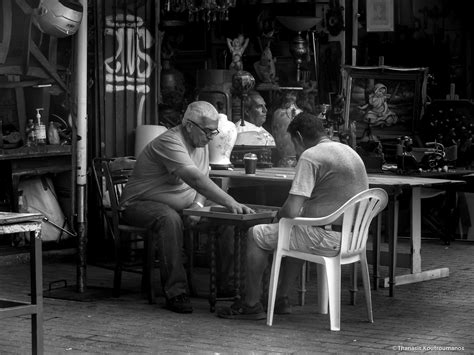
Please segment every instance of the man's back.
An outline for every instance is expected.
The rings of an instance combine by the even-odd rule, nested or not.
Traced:
[[[303,207],[301,215],[308,217],[319,217],[327,215],[333,212],[354,195],[368,188],[368,178],[363,162],[357,153],[349,146],[327,139],[323,139],[319,144],[304,151],[299,160],[296,169],[296,176],[289,194],[302,195],[308,197]]]

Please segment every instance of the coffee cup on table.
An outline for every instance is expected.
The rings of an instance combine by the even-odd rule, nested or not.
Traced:
[[[257,165],[257,158],[256,154],[252,153],[246,153],[243,158],[245,170],[246,175],[247,174],[255,174]]]

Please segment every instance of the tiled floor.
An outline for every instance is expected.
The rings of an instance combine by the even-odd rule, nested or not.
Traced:
[[[51,298],[44,298],[45,320],[44,324],[45,354],[148,354],[177,353],[184,354],[249,353],[253,354],[280,353],[396,353],[417,351],[435,353],[474,353],[474,243],[455,242],[447,248],[436,240],[422,242],[423,269],[438,267],[450,267],[450,277],[397,287],[393,298],[388,297],[388,289],[372,290],[374,319],[373,325],[367,322],[363,292],[359,293],[357,306],[349,305],[348,268],[343,269],[341,332],[330,332],[328,315],[316,314],[314,274],[307,295],[307,303],[304,307],[295,306],[292,315],[276,315],[273,327],[268,327],[264,321],[240,321],[220,319],[210,312],[206,298],[193,298],[194,313],[186,315],[172,313],[162,308],[163,298],[159,296],[157,305],[149,305],[140,293],[140,276],[126,273],[124,281],[124,295],[119,298],[101,297],[91,301],[75,301]],[[25,354],[30,352],[30,319],[26,316],[0,320],[0,354]],[[0,297],[28,300],[28,263],[0,266]],[[44,267],[44,286],[47,291],[50,282],[57,281],[52,287],[60,287],[65,279],[70,286],[76,283],[76,266],[63,260],[47,258]],[[94,290],[99,287],[98,297],[106,295],[103,291],[111,286],[112,271],[89,265],[87,283]],[[207,269],[198,269],[196,278],[201,295],[207,291]],[[409,246],[406,240],[401,242],[401,249],[407,250]],[[399,269],[397,273],[405,273],[407,269]]]

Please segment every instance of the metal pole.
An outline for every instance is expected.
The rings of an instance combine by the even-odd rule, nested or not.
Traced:
[[[77,276],[77,292],[83,293],[86,286],[86,254],[87,236],[86,213],[85,204],[86,206],[87,163],[87,38],[88,14],[87,0],[79,0],[83,7],[83,16],[81,24],[77,34],[77,40],[76,61],[77,65],[76,72],[77,117],[76,116],[77,138],[77,169],[76,173],[77,179],[76,183],[77,191],[77,221],[78,243]]]

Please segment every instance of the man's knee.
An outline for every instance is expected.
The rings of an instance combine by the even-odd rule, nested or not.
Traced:
[[[259,245],[256,240],[256,236],[254,232],[254,227],[250,227],[247,233],[247,247],[249,250],[252,249],[261,249],[259,246]]]
[[[161,211],[160,215],[156,216],[155,220],[154,227],[159,229],[164,228],[169,231],[179,231],[183,230],[183,222],[181,217],[178,212],[170,208],[168,208]]]

